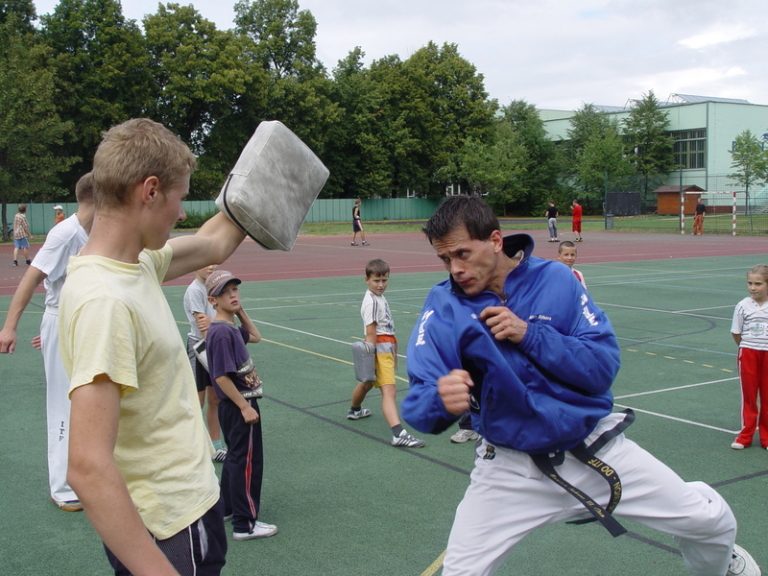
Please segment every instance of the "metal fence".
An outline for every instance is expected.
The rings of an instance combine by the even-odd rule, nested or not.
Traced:
[[[757,189],[748,194],[744,191],[712,192],[701,192],[700,197],[706,208],[706,215],[704,219],[704,234],[749,235],[757,236],[768,234],[768,190]],[[615,216],[610,218],[610,226],[616,230],[662,232],[682,234],[692,234],[694,214],[691,210],[681,209],[678,215],[659,215]],[[609,223],[606,218],[606,228]]]
[[[439,205],[439,200],[416,198],[398,198],[394,199],[371,199],[363,200],[361,210],[363,221],[386,221],[427,220]],[[312,205],[305,222],[351,222],[354,199],[318,199]],[[55,225],[53,205],[62,205],[67,217],[77,210],[77,202],[57,202],[55,203],[27,203],[26,215],[32,235],[45,235]],[[187,214],[209,215],[217,211],[214,200],[208,201],[183,201],[183,207]],[[19,204],[8,203],[6,207],[6,221],[10,227]]]

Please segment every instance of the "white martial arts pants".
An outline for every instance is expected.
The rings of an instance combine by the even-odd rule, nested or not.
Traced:
[[[76,500],[78,499],[66,481],[68,457],[69,422],[70,418],[69,380],[60,357],[58,342],[58,310],[46,307],[40,327],[46,383],[47,436],[49,485],[51,496],[57,502]]]
[[[496,447],[494,459],[484,459],[487,444],[483,441],[478,447],[470,485],[457,509],[444,560],[443,576],[483,576],[492,574],[519,541],[538,526],[589,516],[582,504],[540,472],[529,455],[513,450]],[[622,496],[614,515],[635,520],[655,529],[675,536],[685,563],[691,574],[698,576],[724,576],[727,572],[736,535],[736,521],[730,508],[723,498],[709,486],[700,482],[685,482],[673,471],[621,433],[596,454],[605,462],[615,469],[622,483]],[[567,481],[604,505],[609,501],[609,487],[604,478],[568,453],[557,471]],[[602,420],[586,442],[592,442],[604,431],[612,428],[623,418],[623,414],[611,414]]]

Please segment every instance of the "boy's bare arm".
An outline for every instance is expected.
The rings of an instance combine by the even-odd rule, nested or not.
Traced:
[[[740,345],[740,343],[742,339],[741,334],[735,333],[731,333],[733,339],[737,345]]]
[[[14,353],[16,345],[16,332],[21,316],[32,298],[35,290],[46,277],[45,273],[33,266],[29,266],[22,277],[10,303],[3,328],[0,331],[0,353]]]
[[[210,325],[211,318],[204,313],[200,312],[192,312],[193,316],[195,319],[197,328],[200,332],[202,337],[204,338]]]
[[[119,386],[102,374],[90,384],[75,389],[71,395],[71,406],[68,473],[68,481],[83,504],[86,514],[105,544],[135,576],[153,575],[179,575],[166,557],[155,544],[137,511],[113,456],[118,427],[120,410],[120,397]]]
[[[376,333],[377,324],[375,321],[370,324],[366,325],[365,332],[365,341],[371,344],[375,347],[377,340],[377,331]]]
[[[261,339],[261,335],[259,330],[247,314],[244,309],[240,308],[240,309],[236,314],[242,326],[245,327],[249,334],[249,343],[258,343]]]
[[[216,377],[216,383],[224,393],[240,410],[246,424],[254,424],[259,421],[259,414],[242,395],[233,382],[230,377],[226,375]]]
[[[219,212],[203,224],[196,234],[173,238],[167,242],[173,247],[173,258],[163,281],[171,280],[209,265],[222,263],[230,256],[245,238],[245,233],[223,214]]]

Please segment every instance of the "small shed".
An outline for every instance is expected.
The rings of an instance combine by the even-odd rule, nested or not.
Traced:
[[[658,187],[654,192],[657,194],[657,214],[664,215],[675,215],[680,213],[680,195],[681,187],[678,185],[666,185]],[[684,210],[685,214],[694,214],[695,208],[704,189],[696,185],[683,185],[682,189],[684,196]]]

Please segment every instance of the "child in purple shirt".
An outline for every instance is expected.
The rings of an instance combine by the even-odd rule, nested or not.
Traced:
[[[215,270],[205,282],[209,300],[216,310],[215,320],[211,322],[206,337],[206,349],[209,372],[219,399],[219,419],[228,450],[222,469],[221,482],[222,495],[225,505],[225,518],[232,514],[233,540],[247,540],[272,536],[277,532],[277,526],[258,521],[263,471],[263,454],[261,420],[258,402],[260,381],[245,344],[259,342],[261,338],[259,331],[240,304],[239,287],[242,281],[226,270]],[[241,325],[235,326],[235,316],[239,319]]]

